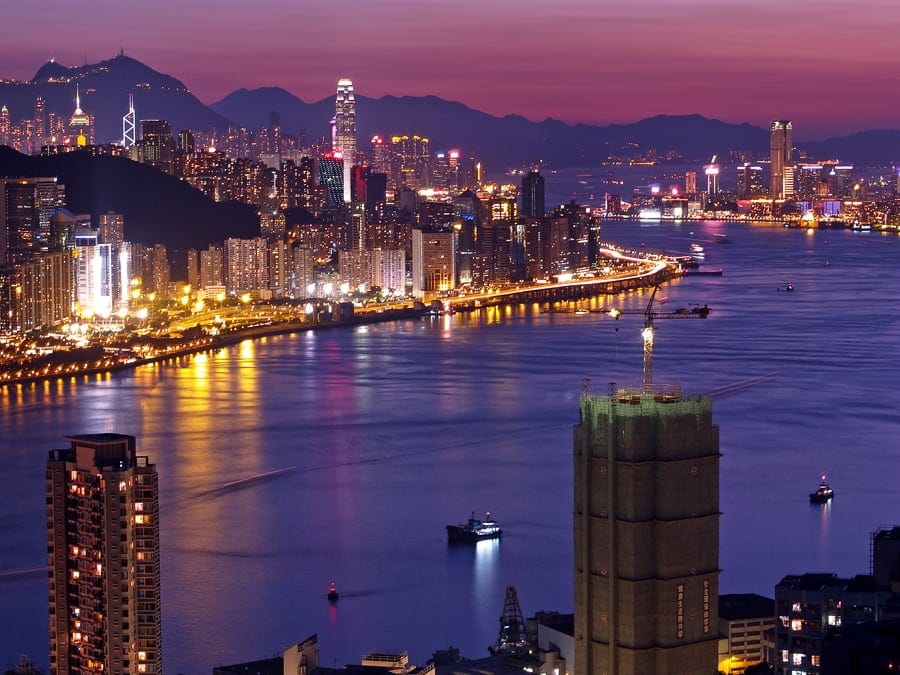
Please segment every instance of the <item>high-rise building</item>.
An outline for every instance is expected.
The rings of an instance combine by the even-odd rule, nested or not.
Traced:
[[[450,290],[456,287],[457,232],[435,229],[412,229],[412,289],[414,297],[423,297],[426,293]]]
[[[543,177],[538,170],[533,170],[522,176],[521,185],[522,210],[521,215],[528,218],[542,218],[545,214],[545,182]]]
[[[771,123],[770,148],[770,163],[771,171],[770,194],[773,199],[783,198],[786,194],[784,185],[785,177],[785,168],[791,164],[793,147],[792,132],[792,122],[785,120],[776,120]]]
[[[129,109],[123,117],[123,132],[122,145],[127,148],[133,147],[136,143],[136,121],[133,94],[129,92]]]
[[[336,151],[326,153],[319,161],[319,184],[325,189],[329,205],[339,205],[344,203],[344,193],[345,179],[349,181],[349,177],[344,177],[344,168],[348,166],[340,152]],[[349,190],[349,182],[346,184]]]
[[[151,165],[160,170],[170,174],[174,172],[175,140],[172,134],[170,121],[160,119],[148,119],[141,122],[142,135],[138,145],[140,162]]]
[[[613,388],[609,396],[582,395],[580,403],[580,421],[574,431],[574,480],[575,614],[576,672],[594,675],[635,675],[716,672],[718,638],[718,574],[719,467],[718,428],[712,424],[712,405],[709,396],[685,397],[678,391],[633,391]]]
[[[11,124],[10,113],[6,105],[3,105],[0,109],[0,145],[10,145],[10,140]]]
[[[352,81],[347,78],[343,78],[338,81],[336,97],[334,143],[333,151],[340,153],[343,158],[343,202],[348,204],[351,200],[351,169],[355,162],[357,137],[355,102],[354,90]]]
[[[245,292],[256,292],[269,288],[268,250],[267,241],[261,237],[249,239],[228,238],[225,242],[225,284],[229,294],[236,295]]]
[[[65,202],[65,188],[55,177],[34,177],[36,178],[0,179],[0,264],[5,263],[18,264],[30,261],[34,255],[43,252],[54,252],[60,250],[58,243],[52,235],[51,217]]]
[[[134,436],[105,433],[67,437],[70,447],[51,451],[47,465],[47,539],[49,578],[50,672],[54,674],[106,673],[139,674],[161,672],[161,637],[158,479],[155,465],[145,456],[138,456]]]
[[[762,167],[747,162],[737,167],[737,195],[739,199],[750,199],[756,197],[762,197],[765,193],[765,189],[763,181]]]
[[[83,111],[80,105],[80,92],[77,84],[76,89],[75,109],[69,121],[69,132],[73,139],[73,143],[78,147],[83,147],[93,144],[93,121],[91,117]]]

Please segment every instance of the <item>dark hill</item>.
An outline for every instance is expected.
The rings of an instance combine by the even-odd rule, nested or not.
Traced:
[[[189,248],[205,248],[212,242],[221,241],[228,237],[253,237],[259,234],[258,220],[254,207],[232,203],[215,203],[187,184],[174,177],[147,166],[122,158],[107,156],[92,156],[85,152],[75,152],[49,157],[27,156],[0,145],[0,177],[56,176],[65,185],[68,209],[75,213],[89,213],[95,218],[101,213],[111,210],[124,215],[126,240],[148,244],[163,243],[172,251],[185,251]]]

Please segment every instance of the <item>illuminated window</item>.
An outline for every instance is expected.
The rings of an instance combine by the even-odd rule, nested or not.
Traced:
[[[800,619],[791,619],[791,631],[803,631],[803,621]]]
[[[792,665],[803,665],[806,655],[802,653],[793,653],[791,661]]]
[[[792,606],[792,610],[793,612],[798,613],[802,611],[802,606],[800,602],[794,602]]]
[[[788,650],[782,650],[781,653],[781,660],[783,663],[787,663],[789,659],[789,654]]]
[[[140,512],[144,511],[144,504],[141,502],[135,502],[134,507],[135,511]]]
[[[781,623],[783,628],[788,628],[790,624],[790,620],[788,616],[779,616],[779,619]]]
[[[820,655],[814,654],[810,656],[810,665],[817,667],[821,667],[821,660]]]
[[[142,661],[146,660],[147,656],[145,651],[139,651],[138,654],[138,659]]]

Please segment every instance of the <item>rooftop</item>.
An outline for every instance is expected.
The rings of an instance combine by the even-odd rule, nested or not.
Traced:
[[[719,617],[730,621],[761,618],[774,619],[775,609],[774,599],[751,593],[744,594],[725,594],[719,596]]]

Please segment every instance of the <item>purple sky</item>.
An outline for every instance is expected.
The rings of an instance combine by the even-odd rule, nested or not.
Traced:
[[[900,3],[896,0],[561,0],[255,0],[160,0],[138,3],[127,0],[83,0],[75,4],[49,0],[31,0],[5,5],[0,26],[0,76],[27,79],[51,56],[67,66],[111,58],[123,45],[127,54],[181,80],[204,102],[214,102],[236,88],[278,85],[311,102],[331,94],[339,76],[351,76],[358,92],[370,96],[435,94],[495,114],[518,113],[537,121],[549,116],[569,122],[629,122],[660,113],[697,113],[729,121],[767,125],[771,119],[792,119],[798,139],[872,128],[900,128]]]

